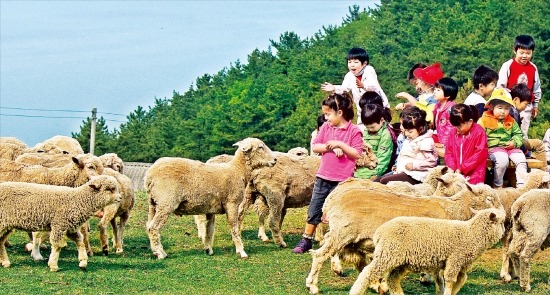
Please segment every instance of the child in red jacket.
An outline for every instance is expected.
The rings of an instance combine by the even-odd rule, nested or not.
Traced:
[[[477,123],[478,117],[476,106],[462,104],[458,104],[451,107],[449,122],[456,127],[450,134],[445,150],[445,164],[452,170],[465,176],[471,184],[483,183],[485,179],[486,166],[486,162],[488,158],[488,151],[487,136],[483,128]]]

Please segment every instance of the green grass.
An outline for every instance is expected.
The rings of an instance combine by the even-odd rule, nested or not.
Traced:
[[[47,261],[35,262],[23,250],[27,235],[22,232],[16,232],[10,237],[13,247],[7,250],[13,267],[0,270],[0,288],[3,294],[193,294],[306,294],[305,281],[311,262],[310,255],[293,255],[289,249],[280,249],[272,243],[263,243],[256,238],[256,216],[252,213],[247,214],[243,231],[244,248],[250,257],[246,260],[241,259],[235,253],[224,216],[218,214],[213,256],[206,255],[196,234],[196,230],[191,216],[178,217],[173,214],[161,232],[163,245],[169,256],[164,260],[157,260],[151,253],[145,228],[147,207],[145,194],[139,193],[126,232],[124,254],[101,255],[96,225],[97,219],[92,220],[91,242],[95,255],[89,259],[88,269],[85,273],[79,269],[74,243],[70,242],[67,248],[62,249],[59,262],[60,272],[52,273],[47,266]],[[502,284],[499,277],[500,261],[500,248],[495,248],[488,251],[475,263],[467,281],[459,294],[520,294],[517,282]],[[327,261],[320,276],[319,286],[323,294],[347,294],[357,275],[355,270],[347,267],[344,278],[332,275]],[[547,283],[548,273],[550,269],[550,251],[538,252],[532,267],[532,294],[550,294],[550,287]],[[283,226],[285,240],[291,249],[298,242],[304,223],[306,209],[290,209]],[[403,284],[406,294],[435,294],[435,286],[425,287],[418,282],[418,275],[410,274]],[[47,259],[50,249],[41,251]]]

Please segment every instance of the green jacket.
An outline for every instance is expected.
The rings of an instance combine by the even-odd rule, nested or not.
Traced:
[[[478,124],[482,126],[485,131],[487,135],[489,149],[496,147],[504,147],[509,141],[513,141],[515,147],[520,148],[523,143],[523,135],[520,127],[514,119],[510,116],[509,116],[502,120],[495,118],[491,111],[486,111],[478,121]]]
[[[366,130],[364,130],[363,139],[365,143],[369,144],[372,148],[378,160],[378,165],[373,170],[363,167],[360,168],[355,171],[354,177],[359,178],[363,178],[367,179],[375,175],[380,176],[384,174],[387,170],[392,156],[393,148],[393,142],[389,131],[386,122],[375,134],[371,134]]]

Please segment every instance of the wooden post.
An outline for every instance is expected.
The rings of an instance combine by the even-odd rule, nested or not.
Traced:
[[[90,136],[90,148],[89,152],[90,154],[94,155],[95,143],[96,124],[97,116],[97,108],[93,108],[92,111],[91,125]]]

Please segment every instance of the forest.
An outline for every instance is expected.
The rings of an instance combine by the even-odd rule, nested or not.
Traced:
[[[429,64],[440,62],[446,76],[455,79],[462,88],[455,102],[462,102],[473,89],[471,81],[474,70],[481,65],[486,65],[498,71],[503,62],[512,58],[514,37],[521,34],[534,36],[536,46],[532,60],[538,68],[542,83],[543,101],[539,107],[539,117],[531,125],[528,137],[541,138],[550,125],[550,107],[546,97],[550,87],[550,2],[535,0],[514,1],[510,0],[382,0],[379,5],[369,8],[354,5],[342,19],[341,25],[323,27],[311,37],[303,38],[292,32],[283,32],[277,40],[270,40],[270,47],[265,52],[257,49],[249,53],[246,61],[237,60],[213,75],[203,74],[183,93],[173,92],[172,98],[152,98],[151,106],[140,106],[126,117],[126,122],[112,129],[101,116],[97,121],[95,153],[100,155],[109,152],[116,152],[124,161],[152,162],[163,156],[183,157],[204,161],[215,155],[234,152],[233,143],[247,137],[260,137],[272,150],[283,151],[299,146],[309,148],[310,134],[320,113],[320,102],[328,95],[319,89],[322,82],[340,84],[347,70],[346,53],[351,47],[362,47],[368,51],[371,65],[376,69],[378,79],[392,106],[400,102],[394,95],[402,91],[414,92],[407,82],[407,73],[412,65],[419,62]],[[87,118],[73,135],[85,148],[89,146],[91,118]]]

